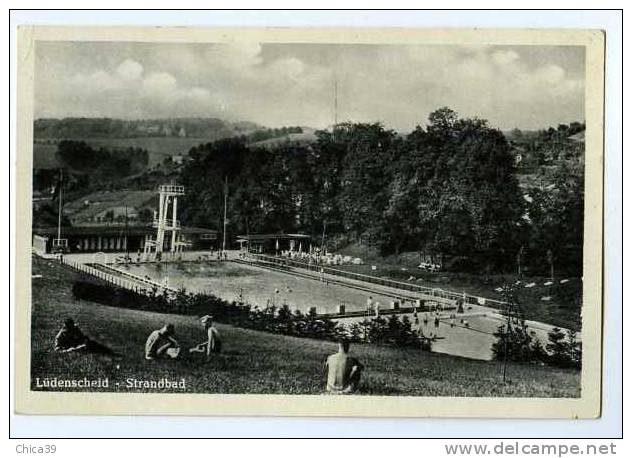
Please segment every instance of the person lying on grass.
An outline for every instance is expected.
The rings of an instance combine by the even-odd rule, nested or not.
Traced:
[[[208,361],[213,353],[219,353],[221,350],[221,341],[219,332],[213,325],[213,317],[209,315],[205,315],[200,320],[207,336],[207,340],[197,345],[189,350],[190,353],[205,353]]]
[[[174,359],[178,357],[180,352],[180,346],[175,337],[175,330],[173,324],[167,324],[160,329],[153,331],[148,338],[145,345],[145,359],[150,360],[164,358],[169,358]]]
[[[121,356],[104,345],[91,339],[84,334],[76,324],[72,318],[67,318],[55,338],[55,351],[60,353],[83,352],[107,355],[116,356]]]
[[[325,371],[327,371],[327,383],[326,388],[329,393],[336,394],[350,394],[354,392],[358,389],[361,375],[364,366],[355,358],[349,355],[350,342],[345,339],[339,341],[339,352],[329,356],[325,363]]]

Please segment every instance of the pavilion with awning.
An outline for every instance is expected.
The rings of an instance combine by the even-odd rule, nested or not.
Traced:
[[[293,234],[279,233],[277,234],[259,234],[239,235],[237,241],[240,245],[240,249],[252,253],[259,253],[276,254],[285,251],[293,251],[306,250],[311,237],[305,234]]]

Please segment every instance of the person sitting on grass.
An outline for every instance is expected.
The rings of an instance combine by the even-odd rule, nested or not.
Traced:
[[[148,338],[145,345],[145,358],[148,360],[163,358],[170,358],[174,359],[178,357],[180,350],[179,344],[175,338],[175,332],[173,324],[167,324],[160,329],[153,331]]]
[[[82,352],[102,354],[106,355],[119,356],[118,354],[106,346],[87,337],[76,324],[72,318],[67,318],[55,338],[55,351],[61,353]]]
[[[339,341],[339,352],[329,356],[326,361],[325,366],[327,373],[327,383],[326,388],[329,393],[336,394],[350,394],[356,392],[359,386],[362,371],[364,367],[357,359],[349,355],[350,342],[345,339]]]
[[[212,353],[221,353],[221,340],[219,332],[213,325],[213,317],[209,315],[205,315],[200,320],[207,335],[207,340],[190,349],[190,353],[205,353],[208,361],[211,357]]]

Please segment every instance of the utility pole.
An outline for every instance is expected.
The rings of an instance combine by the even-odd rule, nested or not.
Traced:
[[[126,204],[125,207],[125,239],[124,237],[125,251],[126,255],[125,256],[125,262],[128,262],[129,258],[129,252],[128,241],[129,237],[128,222],[128,208]]]
[[[58,244],[61,238],[61,223],[62,207],[62,203],[63,181],[63,168],[60,168],[59,191],[58,214],[58,231],[57,236]]]
[[[323,224],[323,230],[321,242],[321,254],[323,255],[325,254],[324,247],[325,239],[326,225],[326,221],[324,221]]]
[[[506,378],[508,362],[508,340],[514,333],[514,328],[523,325],[523,314],[516,296],[515,287],[507,283],[502,286],[502,294],[505,301],[504,311],[506,316],[506,327],[503,334],[503,349],[504,353],[502,373],[503,383],[506,383]]]
[[[334,124],[332,130],[332,136],[335,143],[336,140],[336,133],[338,121],[338,83],[337,79],[335,79],[334,82]]]
[[[512,313],[513,313],[511,304],[510,303],[506,309],[507,317],[507,326],[505,330],[504,341],[504,348],[503,369],[502,374],[503,380],[503,384],[507,383],[506,382],[506,375],[508,360],[508,339],[512,331],[511,327]]]
[[[228,187],[227,176],[225,177],[224,194],[224,209],[223,230],[223,237],[222,250],[224,254],[226,250],[226,239],[227,217],[227,201]]]
[[[550,280],[553,281],[554,279],[554,257],[552,249],[548,249],[546,254],[547,258],[547,262],[549,263],[550,271],[549,270],[550,276]]]

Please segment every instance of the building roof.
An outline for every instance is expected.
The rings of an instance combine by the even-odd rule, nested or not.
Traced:
[[[194,227],[182,226],[181,230],[183,234],[216,234],[219,232],[218,231],[211,229],[206,228]]]
[[[157,230],[150,225],[142,225],[109,224],[105,225],[73,226],[65,226],[61,228],[62,237],[75,236],[119,236],[127,234],[131,236],[135,236],[155,234]],[[188,235],[211,234],[217,234],[217,230],[195,227],[182,227],[181,232]],[[33,228],[32,233],[43,236],[57,236],[57,227],[43,227],[41,228]]]
[[[273,240],[280,239],[278,240],[297,239],[307,239],[311,238],[310,235],[302,234],[289,234],[282,233],[278,234],[258,234],[240,235],[237,237],[246,241],[256,241]]]

